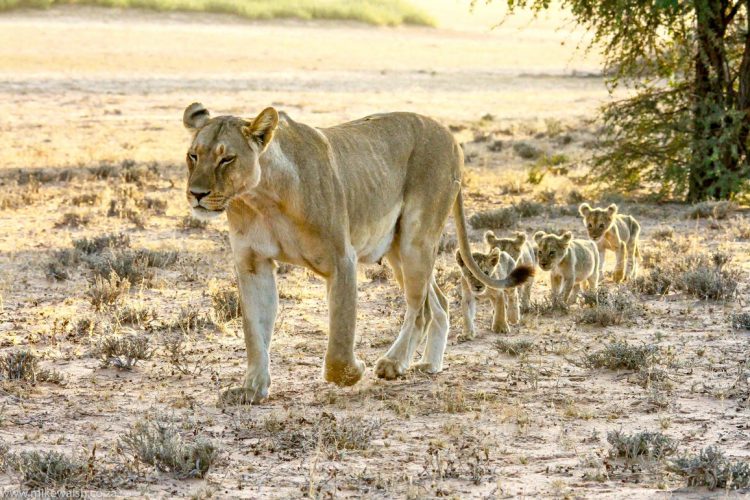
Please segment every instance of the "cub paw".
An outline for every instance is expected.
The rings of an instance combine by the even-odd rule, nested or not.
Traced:
[[[338,362],[326,360],[324,372],[324,377],[327,382],[333,383],[339,386],[350,386],[356,384],[362,377],[365,370],[365,363],[355,358],[353,362]]]
[[[378,360],[375,366],[375,372],[378,377],[388,380],[393,380],[404,375],[404,370],[397,361],[383,357]]]

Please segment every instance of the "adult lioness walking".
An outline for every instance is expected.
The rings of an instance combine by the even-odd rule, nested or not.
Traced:
[[[194,215],[206,218],[227,212],[230,240],[238,277],[247,357],[247,371],[243,387],[236,390],[243,400],[257,402],[267,396],[270,383],[269,349],[278,303],[274,269],[276,260],[308,267],[327,281],[330,329],[324,368],[325,380],[341,385],[352,385],[360,379],[366,365],[354,355],[357,283],[356,262],[375,262],[385,256],[406,296],[407,308],[402,328],[392,347],[376,362],[376,375],[391,380],[405,372],[425,334],[427,342],[420,362],[414,367],[431,373],[440,372],[449,328],[447,300],[435,282],[433,269],[438,243],[447,217],[453,207],[461,253],[466,264],[487,287],[504,288],[519,285],[534,271],[519,267],[507,279],[495,280],[481,273],[472,258],[466,232],[460,188],[463,153],[448,130],[431,119],[411,113],[379,114],[326,129],[308,127],[269,107],[251,121],[228,115],[212,118],[200,103],[188,105],[182,120],[194,136],[187,154],[188,171],[187,196]]]

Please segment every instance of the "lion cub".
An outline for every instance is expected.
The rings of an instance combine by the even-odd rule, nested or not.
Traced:
[[[475,337],[474,321],[476,313],[476,303],[478,299],[491,301],[494,310],[492,326],[492,331],[496,333],[508,333],[510,329],[508,324],[508,320],[513,324],[518,323],[520,315],[517,288],[499,290],[490,288],[479,282],[465,265],[459,251],[456,251],[456,259],[461,271],[463,333],[461,338],[469,340]],[[516,266],[516,261],[507,253],[496,248],[487,253],[473,252],[472,256],[484,273],[498,279],[506,278]]]
[[[561,236],[540,231],[532,236],[538,247],[538,260],[540,268],[546,271],[551,271],[551,285],[553,301],[561,298],[568,304],[572,304],[575,300],[576,296],[582,285],[587,285],[590,290],[594,291],[598,288],[600,260],[596,243],[590,240],[573,239],[570,231],[566,232]]]
[[[588,203],[582,203],[579,208],[579,212],[582,217],[590,238],[597,243],[601,259],[600,280],[604,275],[605,250],[613,250],[616,255],[616,264],[612,279],[616,282],[620,282],[626,279],[634,279],[637,275],[638,268],[637,257],[640,257],[639,243],[640,225],[632,216],[619,214],[617,204],[611,204],[606,208],[592,208]]]
[[[485,240],[491,248],[497,248],[502,252],[506,252],[520,265],[527,265],[535,269],[538,264],[536,250],[531,242],[529,241],[525,232],[515,232],[513,238],[499,238],[491,231],[485,232]],[[528,310],[530,303],[531,290],[534,280],[533,276],[522,286],[521,301],[521,306],[524,310]]]

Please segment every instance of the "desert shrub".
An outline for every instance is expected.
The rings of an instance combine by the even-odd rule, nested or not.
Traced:
[[[73,196],[70,200],[71,205],[78,206],[84,205],[88,206],[92,206],[97,204],[101,202],[102,196],[98,193],[84,193],[79,195]]]
[[[177,251],[158,251],[146,249],[113,251],[94,259],[90,259],[90,264],[95,276],[108,276],[113,272],[122,278],[126,278],[131,284],[135,284],[150,280],[154,276],[153,268],[162,268],[167,267],[177,261],[178,255]]]
[[[673,227],[668,225],[661,225],[651,230],[651,237],[656,240],[660,240],[669,239],[673,238],[675,231]]]
[[[528,310],[521,311],[541,316],[558,315],[563,315],[568,314],[570,310],[570,306],[558,296],[554,297],[545,296],[540,299],[532,299],[529,304]]]
[[[143,305],[137,305],[129,304],[114,311],[113,316],[117,323],[128,325],[137,325],[143,327],[145,327],[158,316],[154,308],[149,308]]]
[[[150,197],[146,196],[143,200],[141,204],[142,207],[148,210],[151,210],[158,214],[163,215],[165,212],[168,205],[168,201],[160,198]]]
[[[627,460],[632,460],[640,457],[650,460],[659,460],[673,454],[677,451],[677,445],[675,441],[659,432],[641,432],[632,434],[628,434],[618,431],[612,431],[607,434],[607,441],[612,447],[610,452],[611,456],[623,458]]]
[[[190,215],[185,215],[180,221],[179,227],[183,230],[199,229],[203,229],[208,228],[209,222],[204,220],[198,219]]]
[[[579,322],[587,324],[592,324],[604,327],[614,325],[618,325],[640,313],[641,307],[636,297],[625,287],[618,287],[614,289],[610,289],[605,287],[598,287],[597,291],[585,291],[582,295],[584,304],[589,307],[582,308],[577,318]]]
[[[444,253],[451,254],[455,251],[458,246],[457,240],[455,236],[443,233],[439,242],[438,247],[438,253]]]
[[[332,414],[324,412],[317,423],[319,446],[332,460],[339,457],[342,451],[355,450],[368,450],[374,434],[381,426],[381,422],[377,419],[367,418],[359,416],[349,416],[338,418]]]
[[[128,235],[123,233],[117,234],[108,234],[92,238],[84,238],[73,241],[73,245],[76,250],[88,255],[99,253],[108,248],[117,249],[122,249],[130,246],[130,240]]]
[[[571,189],[568,193],[565,200],[568,205],[574,205],[578,206],[586,200],[586,198],[583,193],[582,193],[576,189]]]
[[[40,371],[38,365],[38,358],[32,352],[25,350],[20,350],[7,353],[0,358],[0,373],[5,380],[24,380],[34,383],[37,379],[37,375]]]
[[[119,447],[138,461],[155,467],[162,472],[168,472],[179,478],[203,478],[217,458],[218,454],[217,446],[213,443],[204,439],[199,439],[194,442],[186,442],[179,433],[174,424],[158,417],[138,421],[131,428],[119,441]]]
[[[513,207],[499,208],[487,211],[479,212],[471,216],[468,221],[471,226],[475,229],[504,229],[512,227],[518,222],[519,216],[517,210]]]
[[[736,205],[732,202],[723,200],[725,201],[705,201],[693,205],[688,215],[689,219],[712,218],[719,220],[728,218],[736,209]]]
[[[472,410],[471,401],[466,397],[466,393],[461,385],[456,386],[442,386],[435,390],[432,394],[434,402],[434,410],[439,412],[453,414],[460,413],[464,413]]]
[[[750,222],[747,218],[743,217],[735,217],[730,221],[729,230],[730,233],[735,240],[750,240]]]
[[[535,160],[539,158],[543,153],[541,149],[527,142],[523,141],[513,142],[513,149],[516,155],[524,159],[529,160]]]
[[[60,281],[70,279],[70,269],[68,268],[78,265],[81,261],[81,253],[76,249],[63,249],[61,250],[55,251],[49,261],[47,261],[45,268],[45,273],[48,278]]]
[[[742,330],[740,329],[750,330],[750,312],[732,313],[731,320],[731,324],[733,329]]]
[[[236,318],[240,317],[241,313],[239,295],[236,286],[230,286],[216,282],[209,283],[208,291],[214,309],[216,321],[220,323],[229,321]]]
[[[540,215],[544,212],[545,208],[543,204],[541,203],[528,200],[522,200],[513,206],[520,217],[532,217]]]
[[[531,340],[523,339],[513,341],[505,339],[497,339],[494,344],[495,349],[496,349],[502,353],[513,356],[519,356],[531,351],[535,350],[535,345]]]
[[[108,279],[100,275],[95,276],[93,281],[88,290],[87,294],[91,303],[97,311],[108,305],[114,305],[124,295],[130,290],[130,281],[126,278],[120,278],[116,272],[110,272]]]
[[[649,295],[664,295],[668,293],[673,283],[673,276],[662,268],[652,268],[646,273],[641,273],[634,279],[628,282],[628,286],[633,290],[639,293],[643,293]]]
[[[55,227],[67,227],[76,228],[81,227],[87,225],[91,222],[91,216],[87,214],[78,213],[74,212],[68,212],[64,213],[60,220],[55,224]]]
[[[184,374],[196,375],[201,371],[203,366],[202,359],[191,364],[188,358],[188,350],[190,346],[190,337],[186,334],[182,332],[170,332],[162,336],[161,343],[162,350],[166,355],[167,360],[174,369],[178,372]]]
[[[21,185],[12,183],[4,187],[4,194],[0,199],[0,210],[11,209],[16,209],[30,206],[35,204],[44,200],[40,192],[40,184],[38,180],[32,178],[28,183]]]
[[[637,370],[647,367],[652,364],[659,349],[655,346],[646,345],[638,346],[631,345],[626,342],[613,342],[605,348],[593,353],[587,355],[584,359],[584,365],[593,368],[604,368],[612,370],[626,369],[629,370]]]
[[[149,337],[142,335],[132,335],[122,336],[113,334],[105,336],[101,339],[96,347],[96,355],[101,359],[103,366],[113,365],[120,369],[131,370],[140,360],[150,360],[153,356],[155,350],[151,348]]]
[[[688,293],[700,299],[707,300],[730,300],[735,297],[739,284],[741,276],[741,272],[736,269],[723,269],[716,267],[699,267],[684,271],[680,276],[678,281],[679,287]]]
[[[557,202],[559,194],[557,190],[551,189],[546,189],[539,191],[535,194],[535,198],[540,202],[544,204],[554,204]]]
[[[170,323],[166,325],[166,329],[170,331],[179,331],[186,335],[190,335],[200,328],[204,327],[212,323],[208,316],[196,308],[189,306],[183,306],[180,310],[176,319]]]
[[[370,280],[376,282],[383,282],[387,281],[392,277],[392,273],[389,267],[380,263],[379,265],[372,266],[365,269],[365,276]]]
[[[89,468],[89,464],[79,458],[54,451],[25,451],[11,457],[9,461],[10,468],[20,474],[22,484],[31,490],[52,489],[71,489],[80,488],[87,480]]]
[[[711,489],[721,488],[730,490],[750,487],[750,463],[742,460],[735,462],[728,460],[722,451],[715,446],[710,446],[700,451],[698,455],[686,455],[679,457],[672,461],[669,468],[687,479],[688,487],[705,486]]]
[[[144,209],[142,192],[131,185],[120,186],[116,191],[115,195],[110,201],[110,205],[107,214],[110,217],[116,217],[128,220],[134,224],[140,229],[145,228],[145,218],[143,214]]]

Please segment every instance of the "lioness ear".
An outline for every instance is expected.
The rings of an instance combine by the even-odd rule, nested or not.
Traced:
[[[534,241],[538,244],[541,241],[545,234],[543,231],[537,231],[533,236]]]
[[[456,260],[459,266],[463,267],[464,263],[459,250],[456,250],[455,254]]]
[[[186,129],[195,132],[204,126],[210,120],[210,115],[207,109],[200,103],[194,102],[186,108],[183,114],[183,123]]]
[[[268,107],[261,112],[249,125],[242,127],[242,132],[245,138],[257,142],[261,147],[261,151],[265,149],[272,139],[275,131],[278,124],[279,118],[277,111],[272,107]]]
[[[494,231],[486,231],[484,235],[485,240],[489,245],[493,245],[497,242],[497,238],[493,232]]]
[[[525,232],[516,232],[516,237],[515,239],[518,245],[521,245],[527,241],[527,236]]]
[[[591,212],[591,208],[589,204],[587,203],[582,203],[579,207],[579,214],[584,217],[585,217]]]
[[[561,240],[563,244],[567,244],[571,241],[572,237],[572,232],[568,231],[567,230],[564,234],[563,232],[562,238]]]
[[[618,210],[618,206],[616,204],[612,203],[607,208],[608,213],[613,216],[617,214]]]

